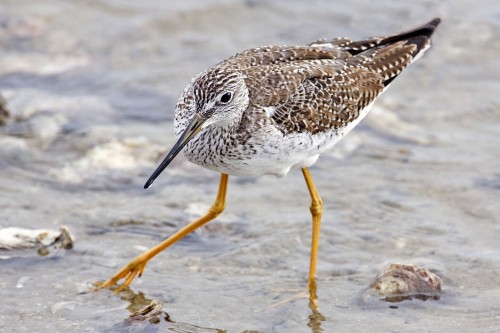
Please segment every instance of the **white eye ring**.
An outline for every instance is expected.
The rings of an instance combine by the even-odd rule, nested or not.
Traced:
[[[229,103],[232,100],[233,94],[232,92],[225,92],[220,98],[220,103],[225,104]]]

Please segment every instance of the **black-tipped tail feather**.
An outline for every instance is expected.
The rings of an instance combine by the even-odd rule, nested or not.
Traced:
[[[387,37],[375,37],[365,41],[353,42],[353,45],[357,43],[356,50],[352,49],[351,54],[354,56],[347,62],[356,63],[361,63],[365,66],[377,72],[383,76],[383,80],[384,86],[388,86],[409,64],[413,62],[426,50],[430,47],[430,38],[441,21],[440,17],[433,20],[417,28],[395,35]]]

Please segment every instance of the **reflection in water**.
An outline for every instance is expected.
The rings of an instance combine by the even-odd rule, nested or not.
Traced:
[[[152,299],[147,298],[145,294],[142,292],[138,292],[136,293],[129,288],[120,293],[120,295],[121,299],[126,301],[130,303],[127,307],[127,311],[128,309],[132,314],[139,311],[144,308],[150,305],[153,301]]]
[[[148,298],[143,292],[134,292],[129,287],[119,293],[121,299],[130,303],[127,307],[130,314],[122,323],[111,326],[110,331],[123,329],[130,330],[131,325],[134,331],[139,331],[154,332],[160,330],[164,327],[174,332],[193,333],[224,333],[228,330],[213,328],[203,327],[187,323],[174,321],[168,313],[164,311],[163,307],[160,301]],[[309,320],[307,324],[312,333],[316,333],[323,332],[321,325],[326,319],[319,311],[317,298],[315,289],[309,295],[309,307],[312,312],[308,317]],[[301,293],[299,298],[298,295],[276,305],[277,306],[305,297],[307,293]],[[241,333],[257,333],[260,331],[250,330],[246,330]]]
[[[133,331],[157,331],[161,329],[161,327],[165,326],[170,330],[174,332],[193,333],[224,333],[228,331],[219,329],[202,327],[192,324],[173,321],[168,313],[164,311],[163,307],[160,301],[148,298],[143,292],[134,292],[129,287],[119,293],[122,300],[126,301],[130,303],[127,308],[131,313],[129,317],[124,320],[123,324],[119,325],[129,327],[134,326]]]
[[[309,306],[312,311],[312,315],[309,315],[309,320],[308,325],[313,333],[323,332],[323,329],[321,327],[321,322],[325,321],[326,319],[319,311],[318,299],[317,294],[317,285],[315,279],[310,282],[309,289]]]
[[[315,333],[323,332],[323,330],[321,327],[321,323],[327,319],[320,313],[318,308],[314,306],[312,302],[309,305],[310,309],[311,307],[312,313],[309,317],[308,327],[310,327],[312,332]]]

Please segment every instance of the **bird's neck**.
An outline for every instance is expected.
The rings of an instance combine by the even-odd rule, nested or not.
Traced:
[[[240,126],[241,121],[242,117],[241,115],[234,115],[233,117],[227,118],[211,125],[212,130],[223,133],[228,133],[237,132]]]

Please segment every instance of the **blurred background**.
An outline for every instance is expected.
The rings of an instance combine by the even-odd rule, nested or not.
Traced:
[[[371,332],[390,331],[421,332],[495,332],[500,330],[499,168],[500,106],[499,90],[500,64],[500,6],[493,0],[471,1],[261,1],[127,1],[1,0],[0,9],[0,227],[55,229],[66,224],[75,237],[74,248],[41,257],[31,250],[0,251],[0,331],[152,331],[169,329],[185,332]],[[194,74],[246,48],[274,44],[305,44],[318,39],[344,36],[354,38],[396,33],[419,25],[439,15],[444,20],[433,37],[434,47],[394,82],[362,124],[319,160],[311,171],[325,202],[318,268],[318,294],[323,320],[312,316],[306,299],[273,306],[306,287],[309,258],[310,231],[309,196],[300,171],[294,170],[285,178],[230,178],[226,212],[206,227],[186,238],[154,259],[126,297],[104,291],[85,293],[90,282],[106,279],[135,256],[205,212],[215,198],[219,175],[194,165],[180,155],[147,192],[141,186],[174,142],[172,119],[177,98]],[[443,278],[443,295],[439,301],[410,301],[394,304],[364,299],[363,293],[375,275],[389,262],[414,263],[428,268]],[[157,324],[126,322],[131,308],[146,299],[158,300],[170,318]]]

